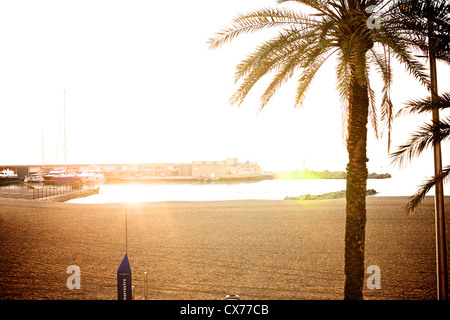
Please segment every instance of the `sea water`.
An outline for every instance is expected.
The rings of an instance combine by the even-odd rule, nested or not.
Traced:
[[[130,203],[145,202],[176,201],[204,201],[258,199],[276,200],[308,194],[314,195],[345,190],[347,181],[343,179],[317,179],[291,180],[275,179],[250,182],[208,182],[204,183],[195,181],[185,182],[171,182],[167,181],[149,182],[126,182],[116,183],[108,182],[99,186],[99,193],[92,196],[70,200],[69,203],[107,203],[126,202]],[[376,196],[409,196],[413,195],[420,181],[403,176],[395,176],[389,179],[369,179],[367,183],[367,189],[373,189],[378,192]]]

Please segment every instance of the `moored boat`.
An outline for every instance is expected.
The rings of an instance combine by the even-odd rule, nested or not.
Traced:
[[[65,171],[61,170],[54,170],[43,176],[44,180],[45,183],[54,184],[67,184],[72,182],[77,179],[75,175],[73,174],[66,173]]]
[[[98,169],[90,169],[84,171],[80,174],[78,174],[78,177],[81,181],[86,182],[103,182],[106,180],[104,174],[102,170]]]
[[[44,181],[44,179],[43,175],[38,173],[33,173],[35,174],[31,174],[24,179],[24,182],[29,183],[39,183]]]
[[[9,169],[4,170],[0,171],[0,184],[8,184],[20,182],[17,174],[13,171]]]

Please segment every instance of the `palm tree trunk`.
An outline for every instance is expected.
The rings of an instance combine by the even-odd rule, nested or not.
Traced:
[[[368,161],[366,152],[367,138],[368,108],[369,104],[368,91],[367,85],[358,83],[358,80],[354,79],[349,97],[349,118],[347,148],[349,159],[347,167],[346,212],[345,251],[345,278],[344,299],[349,300],[362,300],[362,293],[364,278],[365,225],[366,223],[366,186],[368,173],[366,163]]]

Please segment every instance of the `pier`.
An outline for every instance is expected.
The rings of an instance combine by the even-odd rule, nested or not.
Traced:
[[[76,186],[69,184],[63,185],[37,185],[31,186],[15,185],[0,189],[0,198],[20,199],[37,200],[41,201],[64,202],[73,199],[93,195],[99,193],[99,188],[94,185],[89,184],[80,186]]]

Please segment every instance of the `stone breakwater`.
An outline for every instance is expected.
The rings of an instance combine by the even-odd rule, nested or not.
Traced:
[[[345,190],[340,190],[342,191],[332,192],[326,193],[318,195],[314,195],[308,194],[302,195],[295,197],[285,197],[284,200],[319,200],[334,199],[343,198],[347,195]],[[368,189],[366,193],[367,196],[375,195],[377,194],[376,190],[372,189]]]

